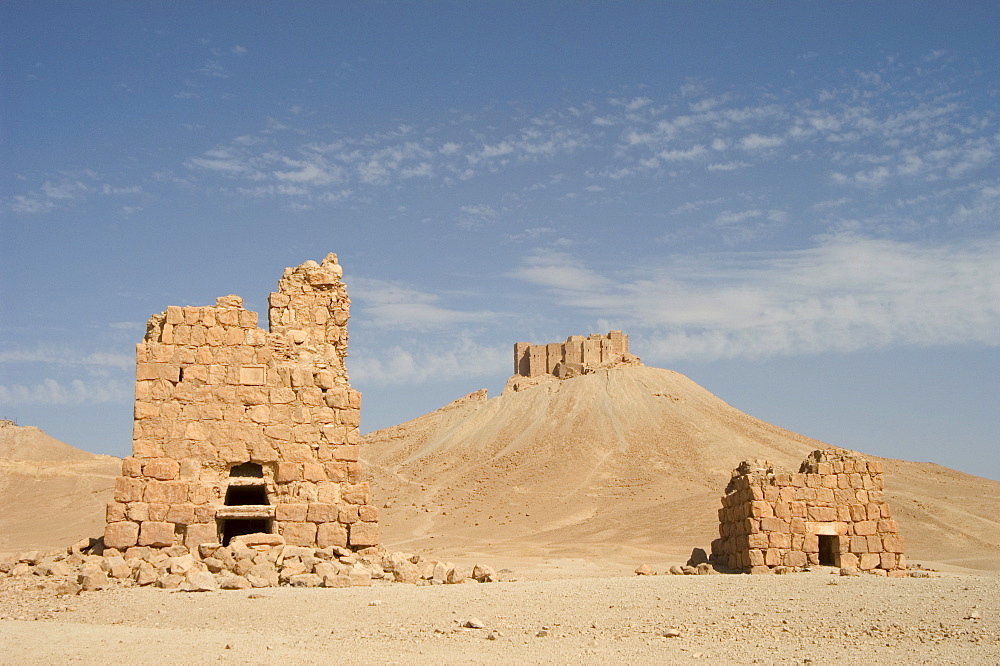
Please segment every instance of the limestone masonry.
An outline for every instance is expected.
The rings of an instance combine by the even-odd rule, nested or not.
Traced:
[[[132,455],[123,459],[121,476],[116,480],[114,501],[108,505],[104,545],[121,551],[133,546],[197,548],[201,544],[227,544],[236,536],[263,532],[281,535],[286,545],[359,549],[378,545],[378,516],[358,462],[360,393],[351,388],[344,365],[348,339],[349,300],[336,255],[330,253],[321,264],[311,261],[286,269],[269,301],[269,331],[257,327],[257,313],[244,310],[240,296],[219,297],[215,306],[171,307],[149,319],[145,340],[138,344]]]
[[[564,343],[554,343],[537,345],[521,342],[515,344],[514,353],[514,376],[533,378],[547,374],[559,377],[582,374],[587,370],[604,365],[613,365],[634,357],[629,354],[628,336],[618,329],[605,335],[593,334],[587,337],[578,335],[568,337]]]
[[[734,472],[719,510],[721,538],[712,542],[713,561],[725,568],[750,573],[765,573],[784,567],[792,569],[809,565],[836,566],[848,571],[863,571],[893,576],[906,576],[904,544],[884,498],[881,462],[867,460],[852,453],[816,450],[803,462],[798,473],[787,473],[761,461],[743,461]]]

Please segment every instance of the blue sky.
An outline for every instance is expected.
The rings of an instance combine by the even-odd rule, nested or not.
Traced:
[[[1000,9],[993,3],[732,3],[726,2],[622,3],[128,3],[12,1],[0,6],[0,243],[0,413],[88,450],[123,455],[129,451],[134,348],[150,315],[170,305],[206,304],[234,292],[261,313],[284,267],[338,252],[353,301],[349,366],[353,384],[364,393],[363,431],[399,423],[484,386],[496,395],[511,372],[513,342],[557,342],[569,335],[623,328],[646,364],[677,369],[749,414],[831,443],[881,455],[936,462],[1000,480],[1000,372],[1000,51],[994,42]]]

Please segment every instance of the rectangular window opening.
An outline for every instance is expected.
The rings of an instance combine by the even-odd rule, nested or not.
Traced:
[[[271,520],[267,519],[221,519],[220,531],[223,545],[228,546],[232,538],[238,536],[246,534],[265,533],[271,533]]]

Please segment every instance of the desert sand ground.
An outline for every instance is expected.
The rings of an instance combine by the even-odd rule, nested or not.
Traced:
[[[599,572],[565,566],[557,578],[466,585],[418,586],[386,583],[364,588],[324,589],[269,588],[252,591],[192,593],[142,588],[122,589],[64,597],[5,589],[0,604],[0,661],[7,663],[91,662],[95,659],[137,663],[187,662],[314,663],[338,660],[407,663],[608,663],[750,662],[755,663],[996,663],[1000,658],[1000,578],[993,575],[945,574],[935,578],[842,577],[825,570],[782,576],[733,575],[589,577]],[[467,620],[479,620],[483,628],[463,628]],[[528,578],[545,577],[527,570]]]
[[[681,374],[650,368],[619,368],[492,398],[473,396],[407,423],[366,435],[364,450],[381,517],[385,548],[463,564],[486,563],[503,572],[498,583],[432,586],[381,583],[352,589],[273,588],[199,593],[125,587],[61,597],[33,577],[0,578],[0,663],[45,663],[107,659],[130,662],[317,662],[341,659],[387,662],[575,662],[938,663],[1000,663],[1000,483],[926,463],[886,460],[887,496],[907,542],[910,561],[939,571],[926,578],[841,577],[827,567],[789,575],[635,576],[635,566],[646,562],[659,572],[685,561],[694,547],[708,548],[717,528],[715,513],[730,470],[744,458],[762,458],[792,468],[821,443],[742,414]],[[0,552],[62,548],[82,537],[99,535],[118,461],[77,451],[31,428],[0,442]],[[474,618],[483,628],[461,626]]]

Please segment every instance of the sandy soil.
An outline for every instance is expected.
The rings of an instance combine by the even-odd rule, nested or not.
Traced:
[[[958,664],[996,663],[1000,655],[1000,576],[948,574],[933,578],[840,577],[826,570],[781,576],[715,575],[587,578],[585,569],[554,563],[556,568],[515,570],[507,576],[520,580],[499,583],[419,587],[397,583],[339,590],[274,588],[253,591],[196,593],[130,588],[59,598],[47,592],[3,590],[0,603],[0,661],[7,663],[91,662],[96,658],[136,663],[173,662],[324,662],[343,657],[352,661],[476,663],[722,662],[797,663],[865,662]],[[480,620],[482,628],[463,628],[469,619]],[[666,630],[678,631],[679,637],[664,637]]]
[[[14,426],[2,421],[0,431],[0,552],[20,552],[36,549],[50,549],[64,547],[88,536],[100,535],[103,531],[106,503],[111,500],[115,479],[121,472],[121,460],[112,456],[92,454],[72,447],[49,436],[38,428]]]

